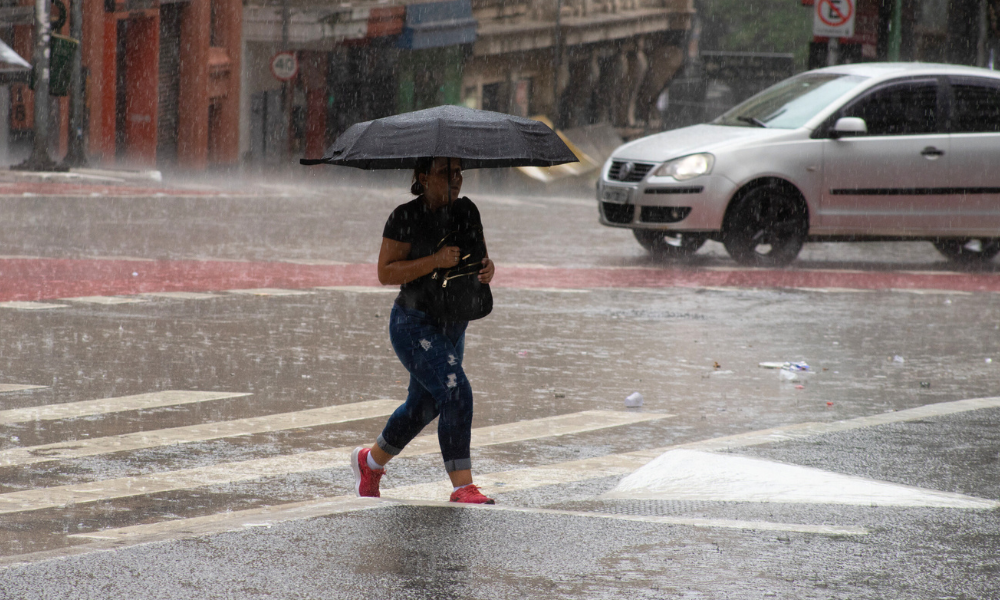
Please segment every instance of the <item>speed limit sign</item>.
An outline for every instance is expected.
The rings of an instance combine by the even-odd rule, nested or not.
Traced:
[[[280,81],[288,81],[294,78],[298,71],[298,62],[295,52],[286,51],[275,54],[270,63],[271,70],[274,77]]]

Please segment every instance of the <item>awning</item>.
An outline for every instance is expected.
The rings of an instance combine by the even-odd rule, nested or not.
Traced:
[[[346,6],[310,8],[294,8],[289,14],[289,43],[297,49],[322,49],[330,43],[353,42],[374,38],[397,35],[402,31],[404,8],[401,4],[373,7],[354,7]],[[277,43],[281,41],[282,29],[281,10],[272,6],[246,6],[243,11],[245,41]]]
[[[32,68],[30,64],[9,46],[0,40],[0,84],[5,84],[15,82],[28,82]]]
[[[406,19],[402,34],[398,40],[398,47],[412,50],[470,44],[476,40],[477,21],[472,16],[471,0],[448,0],[446,1],[409,4],[406,8]]]

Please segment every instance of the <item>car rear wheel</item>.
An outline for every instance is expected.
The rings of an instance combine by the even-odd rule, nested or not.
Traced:
[[[656,230],[634,229],[633,233],[639,244],[653,255],[663,257],[684,257],[695,253],[706,242],[706,237],[701,234]]]
[[[974,264],[990,262],[1000,251],[1000,238],[971,238],[967,239],[938,239],[933,242],[936,249],[950,261],[961,264]]]
[[[751,189],[737,199],[727,215],[723,225],[722,241],[728,253],[741,265],[772,267],[786,265],[795,259],[804,244],[808,230],[808,220],[805,204],[797,193],[786,186],[776,183],[769,183]]]

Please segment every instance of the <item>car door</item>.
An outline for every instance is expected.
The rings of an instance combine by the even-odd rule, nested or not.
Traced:
[[[864,235],[909,235],[927,233],[940,226],[941,205],[949,194],[949,137],[943,123],[944,88],[936,77],[892,81],[874,88],[846,105],[835,117],[860,117],[866,121],[867,134],[825,140],[823,155],[823,191],[820,210],[820,224],[829,233]]]
[[[987,78],[963,77],[950,77],[951,185],[956,193],[956,215],[951,221],[955,233],[976,236],[1000,237],[1000,80]]]

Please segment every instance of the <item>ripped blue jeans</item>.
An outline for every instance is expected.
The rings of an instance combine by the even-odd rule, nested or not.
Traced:
[[[433,418],[438,417],[438,439],[447,472],[471,469],[470,448],[473,401],[472,389],[462,367],[466,322],[450,322],[441,324],[421,311],[394,304],[391,312],[389,329],[391,343],[399,359],[410,374],[407,400],[390,417],[377,441],[379,448],[391,455],[397,455]]]

